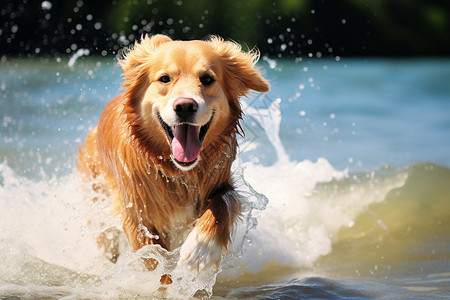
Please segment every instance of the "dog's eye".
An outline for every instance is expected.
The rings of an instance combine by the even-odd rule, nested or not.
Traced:
[[[215,81],[213,77],[209,75],[204,75],[200,77],[200,80],[203,85],[207,86],[211,85]]]
[[[168,75],[164,75],[160,77],[159,80],[159,81],[163,83],[167,83],[170,82],[171,79],[170,78]]]

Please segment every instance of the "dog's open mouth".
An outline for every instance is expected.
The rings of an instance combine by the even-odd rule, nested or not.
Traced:
[[[174,126],[170,126],[164,122],[162,118],[158,115],[160,122],[166,133],[168,141],[171,147],[172,153],[172,157],[175,161],[177,163],[185,167],[192,165],[197,161],[202,145],[204,139],[209,127],[211,120],[203,126],[196,126],[191,124],[185,123],[178,124]]]

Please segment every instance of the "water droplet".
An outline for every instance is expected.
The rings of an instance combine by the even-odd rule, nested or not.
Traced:
[[[271,69],[275,69],[277,65],[277,64],[276,60],[273,60],[268,57],[269,56],[264,56],[263,59],[265,61],[269,64],[269,68]]]
[[[43,1],[41,4],[41,8],[44,10],[50,10],[52,7],[52,3],[49,1]]]
[[[19,25],[14,24],[11,28],[11,32],[14,33],[16,33],[17,32],[19,27],[17,26]]]

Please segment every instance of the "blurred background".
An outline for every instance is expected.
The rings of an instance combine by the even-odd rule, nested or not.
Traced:
[[[214,34],[243,43],[250,48],[257,46],[263,54],[271,57],[328,56],[446,56],[450,54],[450,1],[446,0],[246,0],[231,1],[227,0],[100,0],[93,1],[73,0],[62,1],[24,0],[2,0],[0,7],[0,55],[11,54],[21,56],[48,55],[62,56],[76,51],[81,48],[89,49],[90,53],[103,55],[114,54],[121,48],[132,43],[143,34],[165,33],[176,39],[199,39]]]

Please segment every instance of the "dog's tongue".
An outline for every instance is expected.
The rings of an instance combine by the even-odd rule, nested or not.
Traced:
[[[173,155],[176,160],[180,162],[190,162],[196,159],[200,153],[201,147],[201,143],[199,137],[200,127],[185,124],[174,126],[176,127],[172,129],[174,137],[172,141],[172,149]]]

